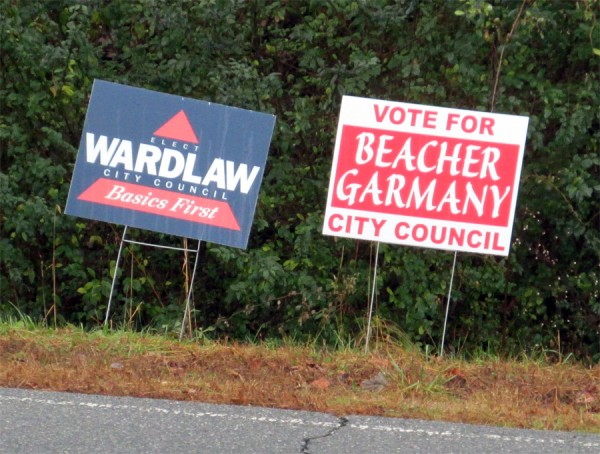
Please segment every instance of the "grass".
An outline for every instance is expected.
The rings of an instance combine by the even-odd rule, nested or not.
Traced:
[[[549,363],[543,356],[506,360],[487,355],[472,361],[424,355],[412,348],[384,337],[377,337],[369,354],[344,342],[344,347],[331,350],[312,345],[298,345],[293,342],[263,343],[214,342],[206,340],[178,342],[167,337],[121,331],[85,331],[77,328],[43,329],[27,320],[0,322],[0,386],[74,392],[160,398],[329,412],[340,416],[354,414],[427,419],[527,428],[580,431],[600,433],[600,365],[586,367],[569,359],[558,363]]]

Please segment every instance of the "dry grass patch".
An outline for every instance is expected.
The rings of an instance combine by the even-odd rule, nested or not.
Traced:
[[[367,355],[357,350],[331,351],[292,345],[276,347],[259,344],[177,342],[166,338],[126,333],[85,333],[77,329],[47,330],[29,330],[11,327],[0,331],[0,386],[87,393],[160,398],[320,411],[341,415],[357,414],[429,419],[543,429],[578,430],[600,433],[600,366],[589,368],[576,364],[550,364],[539,361],[503,361],[492,359],[475,362],[429,357],[397,347],[379,345],[377,351]]]

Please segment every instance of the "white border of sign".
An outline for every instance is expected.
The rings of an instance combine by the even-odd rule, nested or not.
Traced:
[[[412,246],[506,256],[509,252],[528,123],[528,117],[413,104],[348,96],[344,96],[342,100],[332,166],[323,232],[328,235]],[[387,149],[383,138],[378,143],[368,142],[367,148],[361,148],[359,136],[344,137],[344,129],[348,126],[354,127],[353,132],[367,130],[384,136],[423,137],[442,143],[446,141],[464,141],[465,146],[452,159],[468,169],[461,174],[445,175],[452,166],[449,152],[445,163],[436,169],[447,180],[454,178],[458,186],[476,175],[477,169],[485,159],[481,153],[478,157],[465,154],[469,143],[476,149],[487,145],[494,146],[494,159],[510,162],[510,171],[496,177],[504,185],[506,200],[501,199],[502,193],[494,193],[495,201],[494,214],[485,211],[491,204],[481,203],[478,222],[464,222],[460,215],[454,219],[442,210],[438,218],[435,208],[424,216],[408,212],[396,203],[374,211],[351,205],[353,201],[340,202],[341,185],[348,184],[338,172],[339,165],[346,166],[353,159],[357,175],[376,169],[374,173],[384,169],[389,176],[391,163],[402,151],[398,148]],[[402,158],[400,162],[415,164],[399,165],[393,171],[394,177],[409,180],[420,174],[416,162],[422,157],[415,155]],[[496,209],[502,203],[510,203],[510,214],[505,206],[503,223],[485,221],[498,215]],[[430,157],[435,156],[434,146],[427,150],[429,162],[427,168],[436,173]],[[491,163],[487,173],[482,169],[479,176],[489,179],[494,169]],[[477,201],[474,196],[468,209],[474,212]],[[362,175],[362,191],[369,176]],[[378,191],[371,188],[367,198]],[[492,191],[487,192],[488,200],[492,201]],[[396,196],[400,199],[400,189],[396,187]],[[349,150],[347,143],[352,143],[354,147]],[[337,204],[333,196],[338,191]],[[468,158],[472,164],[469,172]],[[511,157],[505,153],[511,149]]]

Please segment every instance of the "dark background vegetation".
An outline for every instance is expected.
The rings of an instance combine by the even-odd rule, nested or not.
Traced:
[[[331,1],[139,0],[39,1],[0,0],[0,314],[22,314],[49,324],[71,322],[91,327],[102,324],[122,227],[65,216],[63,212],[90,92],[95,78],[276,114],[277,121],[248,250],[239,250],[211,244],[202,245],[199,270],[194,283],[194,326],[219,337],[260,339],[265,337],[310,338],[331,344],[360,336],[364,329],[374,261],[374,244],[322,236],[321,229],[340,101],[343,94],[531,116],[510,257],[459,254],[449,317],[448,348],[464,352],[488,351],[513,354],[537,348],[568,352],[592,361],[600,361],[600,25],[599,0],[339,0]],[[439,345],[453,253],[381,244],[376,307],[381,326],[397,327],[422,348]],[[130,245],[125,248],[112,323],[175,332],[182,319],[189,266],[180,252]],[[138,240],[179,245],[185,240],[141,231],[131,231]]]

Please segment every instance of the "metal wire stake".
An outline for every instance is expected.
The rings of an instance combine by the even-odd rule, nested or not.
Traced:
[[[126,234],[128,226],[125,226],[123,232],[118,253],[114,271],[112,283],[105,317],[104,326],[106,327],[108,323],[111,304],[117,277],[119,265],[120,260],[122,252],[123,244],[125,241]]]
[[[188,313],[190,312],[190,304],[194,281],[197,268],[201,242],[199,239],[196,252],[195,261],[191,278],[189,287],[186,301],[186,305],[182,322],[179,337],[179,341],[182,340]]]
[[[373,309],[375,295],[377,272],[378,266],[379,242],[376,242],[376,252],[374,270],[372,287],[370,304],[368,318],[368,322],[366,338],[365,349],[365,353],[368,353],[369,340],[371,332],[371,324]]]
[[[441,340],[440,351],[439,355],[443,358],[444,345],[448,318],[451,295],[456,264],[457,256],[457,251],[455,251],[454,256],[449,287],[444,321],[442,338]]]

